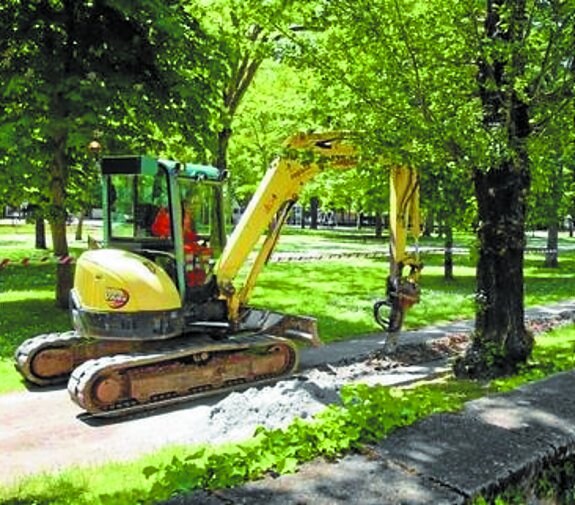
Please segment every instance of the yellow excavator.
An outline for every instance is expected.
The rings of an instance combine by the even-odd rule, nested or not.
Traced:
[[[270,257],[285,222],[305,183],[324,170],[345,170],[357,165],[356,139],[348,132],[296,134],[286,141],[283,155],[274,160],[224,248],[219,245],[225,227],[221,197],[227,174],[209,166],[188,164],[142,156],[104,157],[101,162],[103,189],[103,248],[88,250],[78,258],[71,297],[72,315],[75,331],[42,335],[25,341],[15,352],[16,366],[28,382],[41,386],[67,381],[72,400],[95,416],[117,416],[271,381],[291,374],[298,364],[298,340],[319,346],[315,319],[250,307],[248,303],[260,271]],[[419,236],[419,184],[416,170],[400,167],[390,170],[391,266],[385,299],[374,304],[374,317],[393,340],[400,331],[405,311],[420,299],[418,281],[421,265],[416,255],[407,254],[407,233]]]

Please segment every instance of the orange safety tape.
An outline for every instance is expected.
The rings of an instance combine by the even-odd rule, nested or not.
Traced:
[[[45,263],[49,261],[60,264],[70,264],[74,262],[75,258],[69,255],[65,255],[63,256],[44,256],[40,258],[34,258],[26,257],[18,260],[14,260],[9,258],[3,258],[0,262],[0,270],[6,268],[10,264],[20,264],[24,266],[28,266],[32,264],[39,263]]]

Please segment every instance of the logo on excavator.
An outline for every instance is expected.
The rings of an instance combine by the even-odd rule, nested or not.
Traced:
[[[105,293],[105,299],[109,307],[113,309],[118,309],[126,305],[130,299],[130,295],[125,289],[121,288],[107,287]]]

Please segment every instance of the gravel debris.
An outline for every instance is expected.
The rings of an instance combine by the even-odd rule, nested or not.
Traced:
[[[465,352],[471,341],[469,333],[455,333],[420,344],[399,345],[394,352],[388,353],[383,349],[372,352],[360,358],[345,359],[335,364],[326,364],[304,371],[293,377],[265,387],[254,387],[230,394],[213,406],[210,413],[210,426],[207,439],[215,443],[245,439],[253,435],[254,431],[259,425],[269,429],[285,428],[296,418],[309,419],[329,405],[341,403],[339,392],[344,385],[356,382],[365,382],[370,384],[387,383],[393,375],[403,377],[396,382],[409,382],[409,374],[413,374],[415,380],[420,380],[433,371],[433,364],[448,370],[449,361]],[[570,313],[530,319],[527,324],[529,330],[536,334],[572,322],[574,315]]]

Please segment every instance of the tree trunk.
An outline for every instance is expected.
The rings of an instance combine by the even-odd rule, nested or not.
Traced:
[[[507,142],[500,147],[501,157],[488,169],[476,169],[473,174],[478,210],[479,257],[477,267],[477,304],[473,342],[464,357],[455,363],[455,372],[458,376],[486,378],[513,373],[530,355],[533,345],[533,337],[526,329],[524,321],[524,292],[523,263],[526,199],[530,184],[528,157],[526,145],[530,131],[528,105],[517,94],[510,80],[520,78],[525,72],[522,41],[526,17],[524,0],[488,0],[485,21],[486,36],[499,49],[500,59],[479,61],[478,83],[482,105],[484,127]],[[500,17],[500,12],[508,13],[504,21]]]
[[[437,227],[437,237],[440,238],[445,238],[444,235],[445,223],[443,219],[443,218],[439,219],[438,218]]]
[[[375,217],[375,237],[379,239],[380,238],[382,238],[383,232],[383,222],[382,215],[380,212],[376,212]]]
[[[310,229],[317,230],[318,228],[318,217],[319,205],[319,201],[318,197],[312,197],[310,200]]]
[[[478,232],[480,246],[476,277],[477,283],[476,297],[477,305],[473,343],[463,359],[456,363],[455,371],[459,376],[487,378],[514,373],[518,365],[526,361],[532,351],[533,337],[526,329],[524,322],[524,280],[523,275],[524,219],[525,208],[523,195],[526,185],[524,177],[513,168],[510,162],[499,168],[487,172],[475,171],[476,196],[478,201],[480,226]]]
[[[226,229],[224,192],[222,187],[214,187],[214,204],[212,210],[212,214],[211,218],[213,223],[218,223],[217,228],[217,233],[212,236],[210,246],[216,254],[219,254],[225,246],[227,241]],[[228,127],[224,127],[218,134],[216,150],[216,157],[213,163],[221,172],[227,170],[227,154],[230,138],[232,134],[232,130]]]
[[[45,222],[43,217],[36,216],[35,219],[35,249],[47,249],[46,236]]]
[[[423,236],[426,237],[431,237],[434,227],[434,215],[432,211],[430,210],[429,209],[425,218],[425,226],[423,232]]]
[[[232,130],[228,127],[224,127],[218,134],[217,144],[216,151],[216,158],[214,163],[217,168],[221,171],[227,170],[227,155],[229,143],[232,134]]]
[[[564,171],[562,163],[555,163],[552,168],[549,192],[546,205],[548,220],[547,226],[548,230],[547,237],[547,244],[544,265],[549,268],[559,268],[559,263],[558,258],[559,254],[558,247],[558,237],[561,219],[560,216],[561,212],[559,207],[565,190],[564,183]]]
[[[64,220],[50,223],[54,254],[58,261],[56,274],[56,305],[61,308],[68,308],[69,304],[69,293],[73,285],[73,273],[72,266],[68,260],[68,247],[66,233],[66,222]]]
[[[64,263],[58,263],[56,272],[58,281],[56,289],[56,298],[57,306],[63,309],[69,309],[69,302],[70,292],[73,286],[73,281],[74,271],[73,266],[69,261]]]
[[[453,281],[454,278],[453,273],[453,230],[450,225],[446,225],[445,230],[445,236],[444,245],[445,249],[444,256],[444,280],[449,281]]]
[[[76,228],[75,239],[76,241],[80,241],[82,240],[83,230],[83,225],[85,213],[84,211],[80,211],[78,215],[78,220]]]
[[[548,268],[559,268],[558,253],[558,237],[559,227],[557,223],[553,223],[548,226],[547,241],[547,246],[545,254],[545,259],[544,266]]]
[[[54,158],[50,168],[50,193],[51,200],[50,223],[54,255],[61,260],[67,259],[69,252],[67,239],[65,195],[68,172],[66,153],[66,135],[62,134],[54,138]],[[69,293],[73,284],[72,265],[67,261],[62,263],[58,263],[56,281],[56,306],[63,308],[69,308]]]

